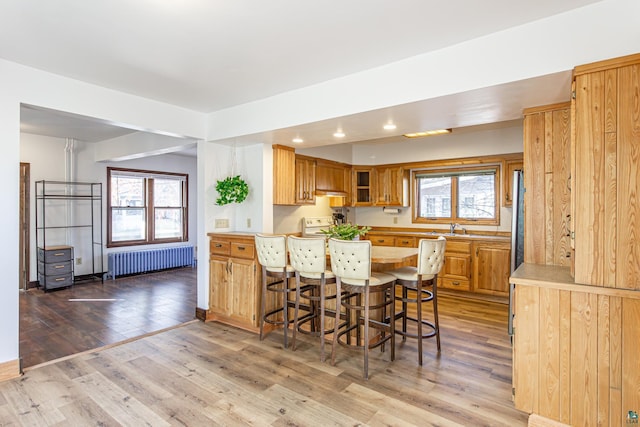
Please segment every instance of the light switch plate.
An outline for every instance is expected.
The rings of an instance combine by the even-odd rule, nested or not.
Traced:
[[[229,220],[227,219],[216,219],[215,222],[215,228],[228,228],[229,226]]]

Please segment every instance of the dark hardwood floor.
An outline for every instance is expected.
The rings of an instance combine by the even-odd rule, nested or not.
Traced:
[[[0,383],[0,425],[84,426],[88,425],[211,426],[216,425],[327,426],[526,426],[527,414],[514,409],[511,399],[511,345],[506,329],[507,305],[442,295],[439,304],[442,332],[442,353],[436,354],[434,340],[426,341],[424,365],[418,366],[415,339],[397,343],[395,362],[389,362],[389,352],[372,351],[370,358],[370,380],[362,379],[362,352],[339,346],[335,365],[320,362],[318,338],[300,334],[297,352],[282,349],[282,330],[273,331],[261,342],[256,334],[214,322],[195,321],[163,332],[27,370],[23,377]]]
[[[23,367],[29,367],[70,355],[112,344],[183,323],[195,319],[196,295],[196,269],[188,267],[110,280],[77,283],[74,287],[46,292],[36,288],[20,293],[20,355]]]

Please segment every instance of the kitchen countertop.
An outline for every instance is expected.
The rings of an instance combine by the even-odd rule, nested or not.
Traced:
[[[457,239],[476,240],[483,241],[488,240],[493,241],[508,242],[512,241],[509,236],[495,235],[468,234],[456,233],[452,234],[448,233],[432,232],[403,231],[377,230],[373,229],[368,234],[396,236],[413,236],[423,238],[435,238],[442,236],[448,239]]]

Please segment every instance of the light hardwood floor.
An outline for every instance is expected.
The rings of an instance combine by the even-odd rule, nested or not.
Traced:
[[[373,351],[370,360],[370,381],[362,380],[362,355],[359,351],[338,347],[336,366],[319,362],[319,346],[316,338],[302,335],[296,352],[281,349],[282,333],[275,330],[261,342],[256,335],[217,323],[192,322],[180,327],[124,344],[88,352],[27,371],[24,376],[0,384],[0,425],[48,426],[183,425],[191,426],[232,425],[311,426],[322,425],[511,426],[526,425],[526,414],[514,409],[511,399],[511,350],[506,328],[507,307],[503,304],[469,300],[443,295],[440,300],[442,335],[442,353],[438,358],[433,340],[426,341],[424,367],[418,367],[415,341],[397,342],[396,361],[389,363],[387,352]]]

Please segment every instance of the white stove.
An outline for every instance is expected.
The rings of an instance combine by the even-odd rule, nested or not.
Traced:
[[[303,218],[302,223],[302,236],[305,237],[327,237],[322,232],[322,230],[328,230],[330,226],[334,226],[334,220],[332,216],[324,216],[320,217],[307,217]]]

